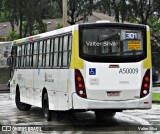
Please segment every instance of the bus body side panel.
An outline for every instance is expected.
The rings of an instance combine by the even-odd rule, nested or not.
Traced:
[[[57,69],[47,69],[45,70],[44,79],[45,87],[47,91],[48,95],[49,103],[49,109],[52,110],[57,110],[58,108],[58,92],[57,94],[58,90],[58,84],[57,86],[58,82],[57,84],[58,79],[57,74]]]
[[[29,97],[28,93],[30,88],[31,88],[32,85],[30,84],[29,86],[29,82],[28,82],[31,76],[28,78],[28,76],[26,76],[25,71],[24,69],[15,69],[14,77],[15,75],[14,79],[15,77],[15,85],[17,86],[18,84],[20,93],[20,98],[21,102],[23,102],[29,104],[30,104],[30,101],[28,101],[28,97]]]
[[[33,78],[33,71],[35,70],[31,69],[25,69],[23,70],[22,68],[23,72],[22,74],[24,81],[25,85],[25,89],[24,92],[25,96],[23,97],[26,97],[25,103],[30,103],[28,104],[34,105],[34,98],[33,83],[34,83]]]
[[[68,86],[69,83],[68,82],[69,78],[68,80],[69,76],[69,69],[58,69],[57,71],[58,77],[57,81],[58,85],[58,93],[57,91],[58,97],[58,110],[63,110],[61,111],[66,110],[70,109],[69,108],[68,103],[68,98],[69,100],[68,95],[68,89],[69,91]]]
[[[15,96],[16,88],[15,81],[15,77],[13,76],[12,80],[10,82],[10,98],[14,100],[15,100]]]
[[[26,77],[25,79],[25,74],[23,73],[25,73],[23,69],[15,69],[15,74],[14,72],[15,78],[14,76],[16,84],[17,85],[19,86],[20,93],[21,97],[20,95],[21,99],[21,102],[26,102],[27,101],[26,98],[26,94],[25,81]]]
[[[68,107],[68,77],[69,69],[46,69],[45,72],[45,87],[48,93],[49,103],[49,109],[52,110],[59,110],[64,111],[62,110],[66,110],[70,109]]]
[[[45,88],[47,89],[49,101],[49,109],[52,110],[68,110],[68,96],[66,91],[67,87],[67,82],[68,76],[67,74],[68,70],[58,69],[46,69],[45,72]]]
[[[72,96],[74,92],[75,94],[75,76],[74,72],[75,70],[74,69],[70,69],[69,71],[69,75],[68,86],[68,98],[69,96],[68,105],[69,109],[73,109],[73,100]]]
[[[45,70],[43,69],[34,69],[33,79],[34,83],[33,82],[34,85],[32,90],[33,90],[34,101],[34,105],[40,107],[42,107],[42,91],[44,87],[45,83],[44,84],[45,80]]]

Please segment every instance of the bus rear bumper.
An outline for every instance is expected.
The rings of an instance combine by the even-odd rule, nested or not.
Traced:
[[[151,93],[145,97],[140,99],[131,100],[121,101],[102,101],[86,99],[80,97],[75,93],[72,94],[73,103],[72,105],[73,109],[77,110],[80,109],[90,110],[95,109],[123,109],[121,110],[130,109],[150,109],[152,105],[152,95]]]

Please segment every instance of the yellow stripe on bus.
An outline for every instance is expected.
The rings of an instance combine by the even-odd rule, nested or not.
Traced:
[[[75,30],[73,34],[72,41],[72,45],[71,60],[70,69],[76,69],[74,68],[79,69],[83,69],[84,67],[84,60],[79,57],[79,35],[78,30]]]
[[[150,33],[151,32],[147,31],[147,57],[144,61],[144,68],[147,69],[151,68],[152,66],[151,53],[151,46],[150,37]]]

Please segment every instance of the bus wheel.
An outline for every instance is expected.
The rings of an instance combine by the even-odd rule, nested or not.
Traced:
[[[43,114],[44,118],[48,121],[51,121],[52,119],[52,112],[53,111],[49,110],[49,107],[48,96],[46,92],[43,96],[43,100],[42,104]]]
[[[15,100],[15,101],[17,108],[21,111],[29,111],[31,109],[31,105],[20,102],[20,93],[19,88],[16,93]]]
[[[115,111],[103,110],[96,110],[95,113],[96,119],[110,119],[114,117],[116,113]]]

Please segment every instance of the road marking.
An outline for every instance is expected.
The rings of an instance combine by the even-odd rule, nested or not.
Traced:
[[[119,116],[124,116],[129,118],[130,119],[134,120],[140,123],[142,124],[140,125],[151,125],[149,122],[144,119],[134,116],[122,113],[118,113],[121,115]]]

